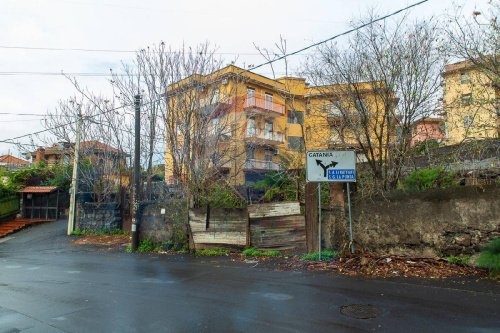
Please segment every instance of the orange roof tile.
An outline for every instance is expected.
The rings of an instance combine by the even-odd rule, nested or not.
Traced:
[[[31,164],[29,162],[19,158],[15,157],[11,155],[2,155],[4,156],[0,156],[0,163],[15,164],[23,165],[27,165]]]
[[[17,192],[22,193],[50,193],[58,189],[58,187],[54,186],[29,186]]]

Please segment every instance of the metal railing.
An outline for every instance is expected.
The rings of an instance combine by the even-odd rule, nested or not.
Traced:
[[[245,169],[269,170],[273,170],[277,171],[281,169],[279,164],[272,161],[261,160],[251,159],[247,159],[245,163]]]
[[[268,131],[260,129],[254,128],[247,128],[246,133],[246,138],[251,138],[269,141],[273,141],[279,143],[283,143],[284,141],[284,137],[283,133]]]
[[[256,108],[274,112],[284,116],[284,105],[274,102],[273,100],[261,95],[246,95],[244,105],[245,108]]]

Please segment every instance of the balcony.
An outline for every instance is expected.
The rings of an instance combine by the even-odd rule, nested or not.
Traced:
[[[281,168],[279,164],[272,161],[261,160],[251,159],[247,159],[245,162],[244,169],[247,170],[268,170],[279,171]]]
[[[327,116],[328,123],[332,126],[334,126],[342,124],[343,120],[343,115],[340,109],[333,104],[329,104],[331,105],[325,105],[323,109],[326,112]]]
[[[244,110],[248,113],[252,115],[263,115],[275,117],[285,115],[285,110],[284,105],[277,103],[272,100],[260,95],[244,95]]]
[[[284,137],[283,133],[267,131],[261,129],[251,128],[247,128],[245,135],[245,141],[253,144],[267,146],[272,146],[282,144],[284,143]]]

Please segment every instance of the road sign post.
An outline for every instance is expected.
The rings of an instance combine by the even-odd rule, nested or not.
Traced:
[[[325,150],[321,151],[306,151],[306,182],[318,182],[318,209],[319,251],[319,259],[321,259],[321,182],[347,182],[348,215],[349,219],[349,236],[351,253],[354,253],[352,223],[352,219],[349,182],[356,182],[356,153],[351,150],[342,151]]]

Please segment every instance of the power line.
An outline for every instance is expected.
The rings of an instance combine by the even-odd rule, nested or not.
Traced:
[[[423,0],[408,6],[386,15],[346,31],[316,43],[310,45],[290,53],[286,54],[274,59],[253,67],[249,68],[248,71],[256,69],[283,59],[289,56],[295,55],[299,53],[312,48],[328,42],[356,31],[368,26],[379,21],[381,21],[398,14],[409,9],[420,5],[430,0]]]
[[[8,139],[0,140],[0,143],[15,144],[14,140],[17,140],[22,138],[40,134],[48,131],[57,129],[66,126],[76,123],[77,122],[76,120],[70,122],[58,125],[53,127],[38,131],[19,136],[12,138]],[[132,106],[132,104],[128,105],[124,105],[93,115],[87,116],[84,118],[92,118],[101,115],[124,108],[128,106]]]
[[[31,75],[36,76],[63,76],[67,75],[72,76],[98,77],[122,76],[137,76],[140,74],[132,73],[129,74],[125,73],[107,73],[77,72],[0,72],[0,76],[27,76]],[[276,74],[280,75],[281,74],[285,75],[291,73],[281,72],[261,72],[261,74]]]
[[[46,115],[34,113],[23,113],[5,112],[0,112],[0,115],[8,115],[25,116],[38,116],[45,117]]]
[[[45,120],[45,118],[36,118],[32,119],[14,119],[4,120],[0,120],[0,123],[16,123],[22,121],[38,121]]]
[[[135,50],[115,49],[99,49],[77,48],[71,48],[49,47],[38,47],[22,46],[0,45],[0,49],[26,50],[45,51],[60,51],[91,52],[114,53],[136,53],[142,49]],[[218,55],[230,55],[253,56],[261,56],[261,54],[257,52],[245,52],[241,53],[235,52],[214,52],[211,54]],[[174,54],[179,52],[177,51],[169,51],[165,50],[161,53],[170,54]],[[158,53],[155,49],[150,49],[151,52]],[[195,51],[189,51],[188,53],[198,53]]]
[[[349,34],[356,31],[375,23],[396,15],[411,8],[418,6],[430,0],[423,0],[416,3],[407,6],[391,13],[383,16],[341,33],[333,36],[329,38],[316,43],[314,43],[295,51],[281,56],[277,58],[267,61],[259,65],[251,67],[247,69],[243,69],[243,72],[248,72],[283,59],[289,56],[295,55],[299,53],[312,48]],[[59,125],[54,127],[32,133],[24,135],[9,139],[1,140],[0,139],[0,143],[14,143],[12,142],[7,142],[30,136],[35,135],[65,126],[75,123],[77,121],[73,121],[68,123]],[[125,105],[109,110],[104,113],[112,111],[132,105]],[[89,116],[90,117],[94,117],[100,114]]]

